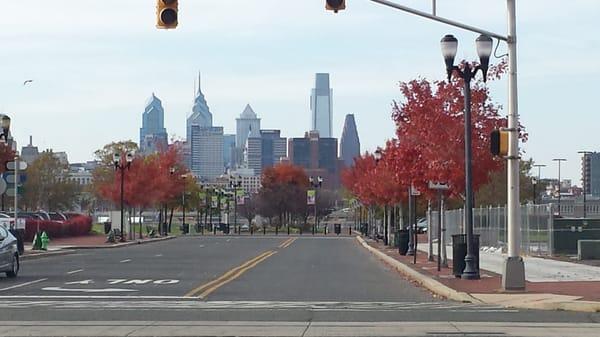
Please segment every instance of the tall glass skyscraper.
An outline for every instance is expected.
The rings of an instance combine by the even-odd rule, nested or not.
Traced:
[[[343,160],[346,167],[351,167],[354,162],[354,158],[360,156],[360,142],[357,130],[355,119],[353,114],[346,114],[345,120],[341,138],[340,155]]]
[[[140,140],[139,144],[141,152],[148,153],[155,152],[159,150],[166,150],[168,143],[168,137],[166,129],[164,127],[164,111],[161,100],[156,97],[153,92],[151,97],[147,102],[145,109],[142,116],[142,126],[140,129]]]
[[[332,99],[333,91],[330,87],[329,73],[316,73],[316,82],[315,87],[312,91],[311,95],[310,106],[312,114],[312,121],[311,130],[315,130],[318,131],[320,136],[324,138],[328,138],[332,137],[332,122],[333,116]]]

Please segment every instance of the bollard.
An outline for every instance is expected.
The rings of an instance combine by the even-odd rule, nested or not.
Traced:
[[[289,237],[290,233],[290,227],[288,223],[287,230],[287,234]]]

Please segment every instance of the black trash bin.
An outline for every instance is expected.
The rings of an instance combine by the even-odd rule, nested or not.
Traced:
[[[109,234],[111,230],[112,224],[110,221],[106,221],[108,222],[104,222],[104,231],[105,235],[108,235]]]
[[[460,278],[466,266],[465,262],[465,258],[467,254],[467,238],[466,234],[456,234],[452,236],[452,254],[453,275],[458,278]],[[478,270],[479,268],[479,235],[473,235],[473,240],[475,255],[475,262]]]
[[[404,230],[398,230],[396,233],[396,237],[395,239],[397,243],[398,249],[400,255],[406,255],[408,251],[409,247],[409,230],[402,229]]]
[[[190,225],[186,223],[181,225],[181,230],[182,234],[189,234],[190,226]]]
[[[340,235],[341,233],[341,224],[334,224],[334,230],[336,235]]]

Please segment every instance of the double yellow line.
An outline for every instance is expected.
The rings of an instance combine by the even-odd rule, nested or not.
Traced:
[[[212,281],[202,285],[192,290],[183,296],[188,297],[197,297],[202,299],[207,297],[211,293],[228,283],[234,280],[243,274],[243,273],[252,268],[276,253],[276,251],[267,251],[248,261],[239,266],[232,269],[227,272],[216,279]]]
[[[286,240],[283,243],[278,246],[280,248],[286,248],[290,246],[297,238],[290,238]]]

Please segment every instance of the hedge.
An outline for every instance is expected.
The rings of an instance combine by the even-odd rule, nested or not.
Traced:
[[[64,221],[45,220],[41,220],[30,218],[26,218],[26,228],[25,239],[28,241],[32,241],[38,228],[40,232],[44,231],[48,234],[50,238],[77,236],[86,235],[92,230],[92,217],[79,214],[70,216],[68,220]]]

